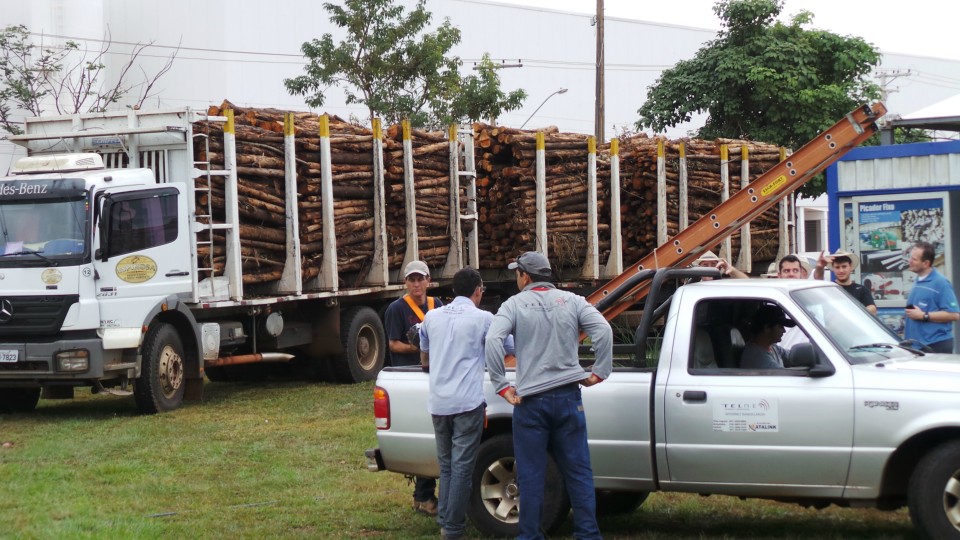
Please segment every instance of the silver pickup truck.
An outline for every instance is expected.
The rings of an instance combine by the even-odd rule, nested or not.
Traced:
[[[599,513],[635,510],[652,490],[762,498],[822,508],[831,504],[893,510],[908,504],[913,522],[922,535],[933,538],[960,538],[960,356],[928,353],[909,347],[833,283],[809,280],[718,280],[674,286],[690,276],[690,270],[657,270],[647,298],[661,300],[655,309],[645,309],[636,336],[635,354],[616,359],[614,373],[606,382],[583,390]],[[378,448],[366,450],[369,469],[438,477],[432,426],[427,409],[428,377],[417,369],[387,368],[380,373],[374,395]],[[488,421],[474,475],[474,491],[469,509],[470,520],[484,535],[516,535],[520,494],[515,478],[511,431],[511,407],[487,385]],[[797,325],[786,367],[778,369],[743,369],[739,364],[748,329],[745,323],[761,304],[779,305]],[[549,475],[543,525],[549,530],[564,521],[569,508],[558,473]]]

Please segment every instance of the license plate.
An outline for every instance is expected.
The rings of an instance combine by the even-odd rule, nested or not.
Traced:
[[[5,363],[17,362],[19,358],[19,350],[0,350],[0,363],[7,362]]]

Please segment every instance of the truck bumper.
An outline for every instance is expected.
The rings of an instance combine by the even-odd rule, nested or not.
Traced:
[[[0,386],[34,385],[45,382],[66,384],[104,378],[105,373],[116,375],[118,371],[135,368],[135,363],[122,364],[122,350],[104,350],[101,339],[95,337],[66,338],[47,342],[0,342],[0,356],[8,360],[0,362]],[[57,360],[57,354],[67,351],[86,351],[86,365],[73,361],[73,370]],[[10,360],[15,350],[16,360]]]
[[[365,451],[365,455],[368,471],[373,472],[378,472],[386,469],[379,448],[370,448]]]

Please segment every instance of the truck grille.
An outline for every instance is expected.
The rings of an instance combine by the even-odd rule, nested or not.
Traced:
[[[79,295],[69,295],[65,296],[15,296],[0,297],[0,338],[15,339],[21,336],[31,336],[50,335],[59,333],[70,306],[79,301]]]

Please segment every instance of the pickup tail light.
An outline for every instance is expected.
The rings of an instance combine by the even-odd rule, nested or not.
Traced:
[[[386,390],[381,387],[377,386],[374,389],[374,405],[375,427],[380,430],[386,430],[390,428],[390,407],[389,396]]]

